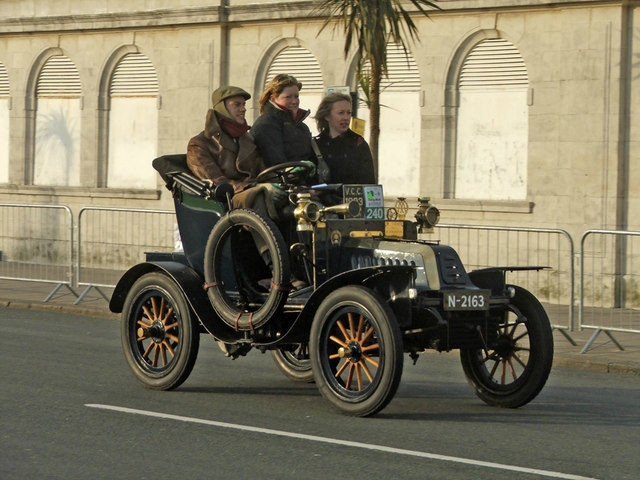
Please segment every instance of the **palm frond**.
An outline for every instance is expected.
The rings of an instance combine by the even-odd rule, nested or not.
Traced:
[[[398,44],[402,47],[408,60],[407,41],[419,41],[418,30],[412,16],[417,12],[428,17],[427,8],[442,10],[434,2],[426,0],[322,0],[314,10],[314,14],[327,17],[319,30],[318,35],[332,23],[334,31],[341,30],[345,38],[344,55],[346,59],[351,49],[355,47],[358,60],[356,73],[359,86],[365,95],[364,103],[371,109],[371,133],[370,144],[377,172],[377,155],[378,139],[380,78],[388,75],[387,60],[387,45],[391,42]],[[403,4],[408,3],[416,9],[412,11],[407,10]],[[371,70],[365,70],[367,61]]]

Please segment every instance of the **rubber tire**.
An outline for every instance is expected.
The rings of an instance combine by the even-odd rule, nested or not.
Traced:
[[[220,318],[228,325],[239,330],[249,330],[261,327],[272,318],[280,313],[288,297],[288,289],[290,285],[290,268],[289,257],[284,239],[278,228],[272,220],[255,211],[248,209],[237,209],[231,211],[220,219],[212,229],[205,248],[204,265],[205,282],[213,285],[206,290],[212,306]],[[279,288],[271,286],[266,301],[252,315],[232,304],[226,294],[222,279],[222,267],[223,253],[225,241],[237,226],[247,226],[252,229],[263,238],[267,245],[272,259],[272,280]]]
[[[314,377],[310,359],[306,360],[299,360],[290,358],[288,349],[283,348],[275,350],[271,350],[272,357],[279,370],[287,377],[292,380],[297,382],[310,383],[314,382]]]
[[[461,363],[467,380],[477,396],[489,405],[507,408],[517,408],[526,404],[535,398],[544,386],[550,373],[553,361],[553,340],[552,331],[548,317],[543,307],[534,295],[521,287],[510,286],[515,289],[515,294],[510,303],[516,307],[526,319],[526,326],[529,338],[529,359],[517,379],[503,386],[491,380],[486,364],[483,360],[483,351],[474,349],[461,349]]]
[[[188,304],[181,290],[172,279],[163,274],[155,272],[146,274],[138,279],[133,285],[126,298],[123,309],[121,327],[121,338],[125,359],[137,380],[147,388],[159,390],[169,390],[177,388],[187,379],[193,368],[197,357],[199,346],[199,331],[197,323],[193,318]],[[167,310],[173,306],[172,318],[178,323],[177,329],[178,343],[171,346],[175,353],[164,368],[155,368],[146,361],[142,355],[150,343],[137,342],[138,319],[143,317],[142,305],[148,304],[151,296],[164,297],[167,304]],[[176,335],[175,329],[168,330]]]
[[[397,390],[401,379],[403,367],[403,347],[402,336],[395,315],[383,298],[373,291],[362,286],[351,285],[339,288],[330,294],[323,300],[315,314],[310,333],[310,355],[315,380],[322,395],[335,409],[346,415],[363,417],[373,415],[381,410],[391,401]],[[330,346],[335,349],[335,345],[330,343],[329,337],[334,323],[334,316],[345,310],[358,311],[367,316],[367,320],[374,328],[380,345],[379,354],[379,366],[369,386],[365,388],[363,394],[358,395],[348,394],[347,390],[336,381],[335,371],[342,360],[336,362],[329,359],[331,352]]]

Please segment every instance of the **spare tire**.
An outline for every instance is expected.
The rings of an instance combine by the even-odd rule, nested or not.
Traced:
[[[212,229],[206,245],[204,260],[205,287],[212,306],[221,319],[228,325],[237,330],[251,330],[263,326],[272,318],[280,313],[286,301],[290,286],[290,264],[285,241],[280,231],[272,220],[253,210],[245,209],[237,209],[231,211],[220,219]],[[270,272],[271,278],[268,293],[253,295],[249,299],[243,292],[256,292],[260,288],[256,285],[244,285],[248,288],[242,288],[242,284],[247,282],[254,270],[261,270]],[[236,242],[236,250],[231,259],[236,275],[236,285],[238,292],[232,291],[233,285],[225,286],[223,278],[223,262],[229,262],[228,254],[229,249],[224,246],[230,241],[232,253]],[[257,242],[262,250],[262,256],[245,254],[237,251],[240,237],[250,235],[253,240],[251,247]],[[271,260],[266,271],[264,262],[256,266],[249,265],[247,258],[267,258]],[[227,258],[222,259],[225,253]]]

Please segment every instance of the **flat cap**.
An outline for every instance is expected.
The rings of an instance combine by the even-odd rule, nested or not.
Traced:
[[[251,98],[250,94],[244,90],[238,87],[232,86],[222,86],[215,90],[212,95],[212,106],[214,106],[228,98],[236,96],[241,96],[247,100]]]

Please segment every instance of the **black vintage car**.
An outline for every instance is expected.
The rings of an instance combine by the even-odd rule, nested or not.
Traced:
[[[425,199],[420,199],[414,222],[402,218],[403,208],[385,208],[380,185],[321,185],[311,189],[300,184],[299,162],[271,167],[260,174],[259,181],[279,182],[290,193],[290,221],[280,225],[250,209],[230,209],[230,185],[214,185],[197,179],[187,170],[184,154],[158,157],[153,163],[172,192],[184,253],[147,253],[147,259],[126,272],[116,287],[109,305],[112,312],[122,312],[122,340],[125,356],[136,378],[148,388],[166,390],[178,387],[190,374],[197,356],[200,334],[211,334],[229,357],[235,359],[253,349],[270,352],[281,371],[292,380],[316,383],[323,397],[334,407],[347,415],[368,416],[377,413],[391,401],[400,383],[405,352],[415,363],[419,353],[429,348],[439,351],[459,350],[464,373],[477,396],[490,405],[515,408],[530,402],[543,388],[551,368],[553,356],[552,332],[548,318],[539,301],[526,289],[505,283],[506,272],[524,267],[498,267],[467,272],[454,248],[436,242],[419,240],[419,233],[433,229],[440,212]],[[317,198],[341,196],[344,202],[326,208]]]

